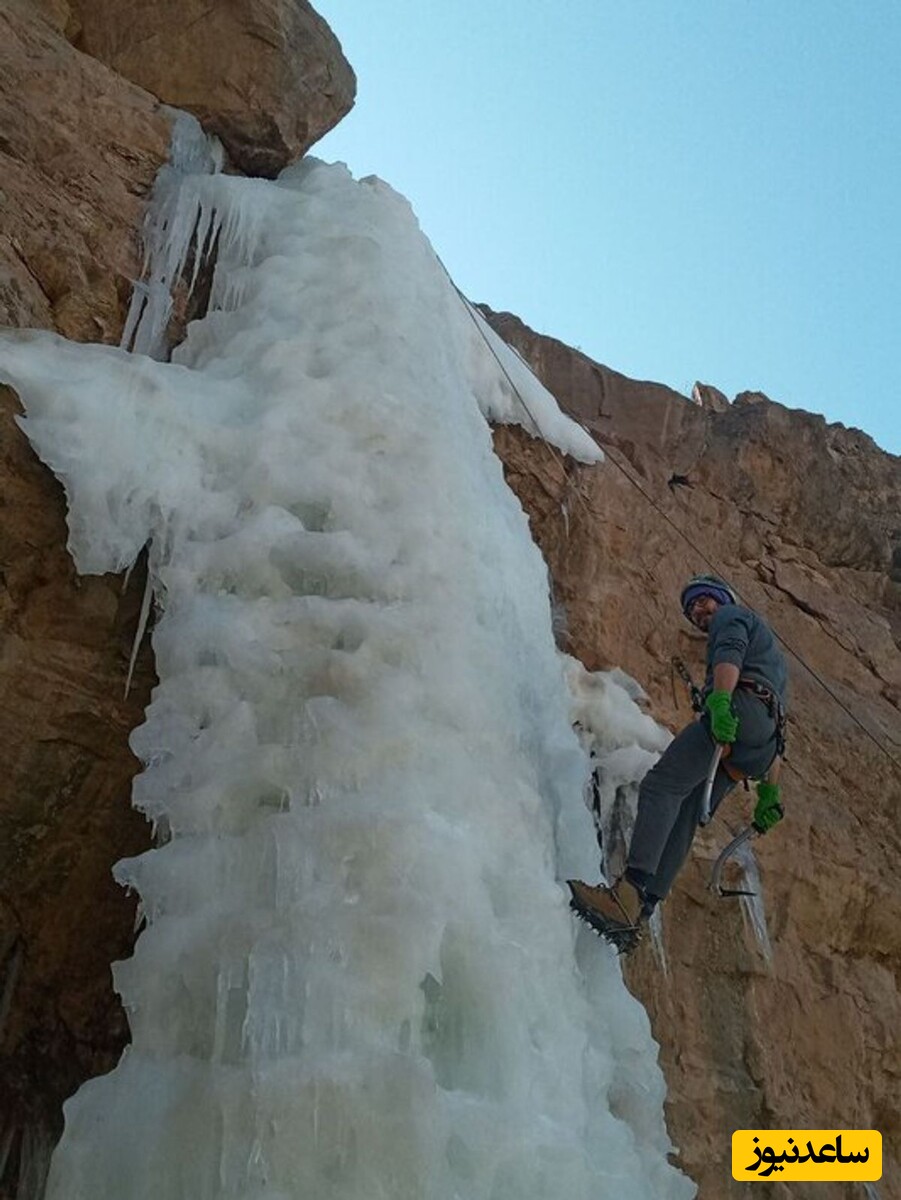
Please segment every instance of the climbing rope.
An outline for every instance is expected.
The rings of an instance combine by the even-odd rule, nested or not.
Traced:
[[[775,637],[845,713],[901,772],[901,762],[891,752],[860,720],[844,703],[821,677],[775,628],[771,627]],[[725,574],[665,512],[637,481],[609,452],[609,447],[604,447],[609,459],[645,498],[651,505],[684,540],[709,568],[721,577]],[[730,583],[737,596],[742,599],[742,593]]]
[[[580,421],[572,418],[603,450],[608,459],[641,494],[652,507],[691,548],[707,566],[722,577],[724,573],[710,558],[670,517],[632,475],[617,460],[611,452],[609,445],[605,445]],[[845,704],[821,677],[777,631],[773,629],[774,636],[832,699],[838,706],[901,772],[901,762],[891,752],[860,720]],[[471,303],[460,290],[439,258],[440,263],[485,343],[507,380],[512,390],[535,428],[536,433],[540,433],[540,427],[506,368],[487,338],[476,317]],[[566,474],[565,462],[556,447],[550,446],[559,458]],[[588,514],[588,508],[580,494],[576,494]],[[740,599],[742,593],[734,589]]]
[[[475,308],[454,281],[440,257],[436,255],[438,261],[465,308],[479,334],[510,386],[532,425],[535,437],[543,442],[560,465],[566,482],[564,496],[561,503],[567,537],[569,533],[569,519],[566,504],[570,495],[574,494],[588,518],[592,515],[580,492],[575,489],[563,455],[559,449],[543,437],[540,426],[503,362],[488,339],[476,315]],[[532,369],[515,347],[505,343],[520,359],[526,369],[534,375]],[[598,444],[593,434],[582,426],[580,422],[575,422]]]

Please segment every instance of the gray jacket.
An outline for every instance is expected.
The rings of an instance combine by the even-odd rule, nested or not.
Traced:
[[[751,609],[735,604],[727,604],[718,608],[711,621],[708,631],[706,684],[708,689],[712,688],[714,666],[725,663],[739,667],[741,679],[750,679],[768,685],[777,695],[784,706],[786,702],[787,684],[787,670],[785,660],[774,635],[767,623]]]

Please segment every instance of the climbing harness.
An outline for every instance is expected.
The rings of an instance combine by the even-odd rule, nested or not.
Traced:
[[[740,677],[736,687],[752,693],[766,705],[769,715],[774,720],[777,741],[776,756],[780,758],[784,757],[786,745],[787,718],[784,706],[778,695],[772,687],[762,681]]]
[[[718,857],[714,866],[708,885],[708,889],[714,892],[720,898],[747,896],[756,896],[755,892],[749,890],[724,888],[721,883],[722,874],[726,863],[746,842],[760,835],[758,830],[752,824],[747,827],[727,844]]]
[[[776,756],[781,758],[785,756],[786,742],[787,718],[784,706],[778,695],[770,685],[762,681],[749,678],[740,678],[736,687],[750,692],[765,704],[774,723],[777,743]],[[704,711],[704,690],[696,685],[683,660],[677,656],[672,656],[671,661],[672,670],[678,675],[688,690],[692,708],[697,714]],[[745,776],[733,768],[727,768],[731,777],[739,783]]]

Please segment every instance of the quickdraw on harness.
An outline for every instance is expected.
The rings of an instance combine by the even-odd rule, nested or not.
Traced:
[[[695,684],[682,659],[674,655],[671,660],[671,665],[674,672],[679,675],[688,690],[693,711],[700,714],[704,708],[703,691]],[[674,702],[675,700],[675,685],[674,687]]]

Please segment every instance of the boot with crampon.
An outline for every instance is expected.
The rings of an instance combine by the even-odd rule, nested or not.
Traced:
[[[622,953],[628,953],[636,947],[641,938],[643,920],[651,909],[643,892],[627,878],[621,877],[611,887],[590,885],[578,880],[567,881],[571,894],[571,907],[579,917],[610,942]]]

